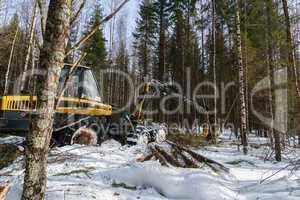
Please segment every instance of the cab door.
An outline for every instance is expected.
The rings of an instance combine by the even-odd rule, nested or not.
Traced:
[[[99,103],[102,102],[102,94],[98,85],[98,82],[97,82],[93,73],[92,70],[88,69],[83,69],[82,74],[82,86],[81,95],[81,99],[94,101]]]

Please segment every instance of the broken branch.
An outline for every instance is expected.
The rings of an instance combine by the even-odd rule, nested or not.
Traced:
[[[58,96],[58,100],[57,98],[54,108],[56,110],[63,95],[63,94],[65,91],[70,79],[74,74],[75,73],[77,68],[83,60],[86,57],[87,53],[83,53],[83,55],[74,63],[70,69],[68,76],[67,74],[66,80],[65,80],[62,88]]]
[[[112,13],[103,19],[91,32],[82,38],[81,38],[79,42],[72,47],[67,53],[66,56],[68,56],[80,47],[98,31],[99,31],[103,23],[105,23],[114,17],[129,1],[130,0],[124,0],[122,4]]]
[[[225,167],[225,166],[220,163],[217,162],[213,160],[203,156],[190,150],[183,147],[175,144],[171,142],[167,141],[170,145],[174,147],[174,146],[186,152],[192,156],[192,157],[200,162],[204,162],[205,163],[212,168],[215,168],[210,164],[213,164],[217,166],[224,171],[228,173],[229,171],[229,169]]]
[[[82,0],[78,10],[73,17],[72,17],[70,22],[71,26],[72,26],[72,25],[77,19],[80,15],[82,11],[85,6],[86,2],[86,0]]]
[[[155,148],[167,161],[169,163],[173,166],[178,167],[184,167],[180,162],[175,159],[165,151],[158,146],[156,144]]]
[[[168,164],[166,163],[168,163],[166,159],[164,158],[166,157],[164,157],[154,148],[150,146],[150,148],[149,146],[150,150],[154,153],[153,154],[155,157],[156,158],[158,159],[162,166],[168,166]]]
[[[152,153],[144,157],[142,157],[137,159],[138,162],[144,162],[148,161],[152,159],[154,155],[153,153]]]
[[[43,38],[44,38],[46,26],[46,12],[45,7],[46,1],[44,0],[37,0],[38,5],[40,13],[41,21],[41,26],[42,34]]]
[[[13,40],[12,47],[10,53],[9,61],[8,63],[5,79],[5,81],[4,96],[8,93],[9,86],[8,88],[9,82],[9,78],[10,70],[11,66],[14,53],[15,49],[16,42],[19,31],[19,26],[17,26],[16,32]]]
[[[10,186],[8,185],[4,185],[6,186],[0,186],[0,200],[4,200],[5,199],[7,195],[10,190]]]

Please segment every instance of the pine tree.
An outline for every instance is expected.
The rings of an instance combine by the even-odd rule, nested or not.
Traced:
[[[272,23],[273,20],[276,19],[276,15],[274,13],[275,9],[274,8],[274,4],[272,0],[268,0],[266,3],[266,8],[267,18],[266,23],[268,35],[267,36],[267,49],[269,69],[270,89],[270,98],[269,96],[270,104],[270,112],[271,120],[272,120],[270,129],[271,133],[274,138],[275,150],[275,157],[276,161],[281,161],[281,147],[280,136],[278,132],[274,127],[276,122],[275,121],[275,111],[276,107],[275,98],[275,79],[274,75],[276,68],[276,58],[275,54],[276,50],[276,39],[274,36],[274,30],[278,29],[276,28],[277,23]]]

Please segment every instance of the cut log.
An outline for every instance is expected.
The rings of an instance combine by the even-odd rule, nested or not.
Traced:
[[[213,168],[216,168],[212,166],[210,165],[212,164],[218,166],[220,169],[228,173],[229,171],[230,170],[223,165],[222,164],[215,161],[192,151],[182,146],[180,146],[171,142],[167,141],[167,143],[176,148],[178,148],[183,151],[187,152],[189,154],[195,159],[200,162],[206,163],[208,165]]]
[[[177,167],[182,167],[183,169],[184,165],[182,165],[179,161],[175,159],[164,150],[157,145],[156,144],[155,148],[165,159],[170,165]]]
[[[5,199],[7,195],[10,190],[10,186],[8,185],[4,185],[6,186],[0,186],[0,200],[5,200]]]
[[[180,155],[185,163],[185,168],[199,168],[199,167],[193,160],[189,158],[185,155],[183,155],[185,154],[181,152]]]
[[[185,155],[184,154],[179,148],[175,147],[173,148],[174,150],[175,155],[176,153],[176,159],[179,159],[179,157],[182,159],[185,165],[183,166],[186,168],[199,168],[199,167],[192,159]]]
[[[158,159],[162,166],[168,166],[168,163],[166,159],[154,148],[150,146],[149,149],[150,147],[150,149],[153,153],[154,157]]]
[[[138,162],[145,162],[151,160],[154,156],[154,154],[152,153],[146,156],[144,156],[142,157],[137,159]]]
[[[154,157],[155,158],[164,166],[171,166],[183,168],[199,168],[204,164],[211,168],[214,172],[218,172],[222,171],[228,173],[229,173],[229,169],[220,163],[217,162],[191,150],[184,146],[173,143],[169,141],[166,141],[164,145],[153,143],[148,146],[148,147],[151,152],[149,155],[143,157],[138,159],[137,161],[142,162],[148,161]]]

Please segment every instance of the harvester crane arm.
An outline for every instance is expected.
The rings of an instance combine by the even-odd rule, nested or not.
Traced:
[[[186,103],[193,105],[193,100],[189,99],[182,94],[180,94],[174,85],[169,83],[161,83],[161,82],[157,80],[153,80],[144,84],[146,85],[144,86],[142,91],[137,99],[135,104],[134,109],[130,117],[133,122],[141,121],[145,120],[143,118],[143,112],[147,105],[147,97],[152,96],[157,96],[161,98],[165,96],[172,95],[175,97],[181,98]],[[201,112],[204,113],[205,117],[205,124],[203,132],[203,134],[207,139],[209,136],[209,115],[204,101],[203,100],[204,104],[201,108]]]

